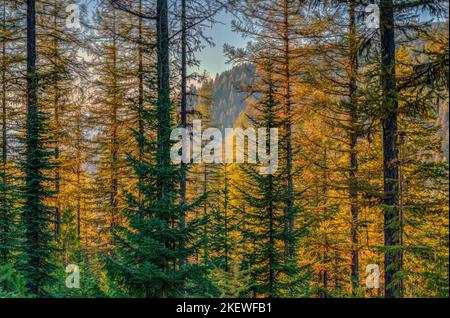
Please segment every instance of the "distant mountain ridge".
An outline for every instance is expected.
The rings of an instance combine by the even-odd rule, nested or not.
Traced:
[[[213,103],[211,116],[213,125],[222,131],[226,128],[232,128],[240,114],[245,108],[247,104],[245,100],[248,94],[240,89],[242,84],[246,85],[251,83],[255,76],[255,67],[250,64],[243,64],[234,67],[229,70],[217,75],[212,82],[213,92]]]
[[[226,128],[233,128],[242,116],[242,112],[246,109],[247,105],[246,98],[248,94],[240,89],[242,85],[249,84],[253,82],[255,75],[255,67],[250,64],[243,64],[234,67],[220,74],[216,74],[215,78],[212,80],[213,100],[211,119],[211,124],[222,131]],[[448,103],[444,103],[439,109],[439,119],[438,121],[441,126],[441,136],[443,140],[443,154],[447,161],[449,160],[449,107]]]

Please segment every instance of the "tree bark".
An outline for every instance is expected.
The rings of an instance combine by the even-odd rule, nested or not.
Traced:
[[[9,209],[7,199],[7,163],[8,157],[7,153],[8,149],[7,138],[7,129],[6,125],[7,119],[7,106],[6,95],[7,91],[6,82],[6,69],[7,65],[6,60],[6,39],[3,39],[2,48],[2,99],[2,156],[2,197],[1,208],[2,218],[5,223],[8,222],[8,211]],[[2,246],[6,246],[8,243],[8,237],[9,227],[7,224],[3,224],[0,230],[2,233],[2,240],[0,243]],[[3,26],[6,27],[6,0],[3,0],[3,10],[2,14]],[[8,260],[9,255],[7,247],[3,247],[1,255],[1,259],[4,261]]]
[[[187,129],[187,41],[186,0],[181,0],[181,22],[182,26],[181,39],[181,103],[180,107],[181,115],[181,124],[182,128]],[[183,205],[187,204],[186,203],[186,180],[187,168],[186,163],[182,160],[181,165],[180,192],[180,197]],[[183,234],[186,226],[185,221],[185,213],[183,210],[180,216],[180,229]],[[180,250],[183,251],[185,246],[184,234],[180,244]],[[185,258],[181,256],[180,261],[180,266],[184,266],[186,262]]]
[[[396,51],[395,44],[394,5],[392,0],[381,0],[380,7],[381,47],[381,79],[383,94],[382,107],[384,114],[382,119],[383,133],[384,177],[384,237],[386,250],[384,256],[384,272],[385,298],[402,297],[402,283],[401,278],[397,276],[401,270],[402,259],[400,217],[398,203],[399,203],[398,174],[398,150],[397,135],[398,131],[397,120],[398,105],[396,83],[396,73],[395,68],[396,64],[395,55]]]
[[[168,5],[167,0],[157,0],[157,67],[158,89],[158,132],[157,139],[159,157],[158,155],[158,166],[163,169],[170,164],[170,145],[169,141],[171,124],[170,111],[170,70],[168,26]],[[159,198],[164,198],[168,188],[167,180],[163,178],[158,183]]]
[[[32,222],[46,216],[41,214],[42,212],[41,202],[42,198],[38,193],[42,190],[40,181],[41,177],[41,172],[38,167],[40,158],[36,151],[39,147],[39,138],[40,122],[37,100],[38,80],[36,68],[36,15],[35,0],[27,0],[27,71],[26,75],[27,107],[26,140],[26,158],[25,195],[26,197],[24,219],[25,222]],[[42,283],[42,279],[37,271],[42,260],[41,255],[31,255],[28,259],[29,264],[33,269],[28,275],[27,287],[30,293],[39,296],[44,294]],[[27,224],[27,229],[25,235],[26,239],[26,243],[31,243],[27,248],[26,255],[31,254],[33,249],[41,244],[39,235],[41,232],[41,223],[37,222],[33,224]]]
[[[349,76],[350,120],[350,167],[349,190],[350,201],[351,225],[351,240],[352,244],[351,255],[351,271],[352,293],[355,296],[359,286],[359,253],[358,224],[358,216],[359,212],[358,199],[358,181],[357,177],[358,167],[358,154],[356,149],[358,134],[357,121],[358,121],[356,93],[357,87],[356,78],[358,65],[356,27],[356,21],[355,10],[356,4],[354,0],[350,1],[349,14],[349,19],[350,23],[349,28],[349,49],[350,65]]]
[[[289,0],[284,0],[283,13],[283,36],[284,80],[284,113],[286,117],[285,131],[286,137],[286,144],[285,148],[286,156],[286,190],[287,194],[285,212],[285,237],[285,243],[284,241],[286,258],[291,258],[295,253],[295,247],[292,241],[292,236],[294,229],[294,223],[295,223],[293,214],[294,202],[294,197],[292,171],[292,151],[291,136],[292,132],[291,121],[291,88],[290,83],[291,79],[290,68],[290,54],[289,17]]]

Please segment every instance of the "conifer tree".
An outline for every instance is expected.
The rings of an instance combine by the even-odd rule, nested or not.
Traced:
[[[123,228],[117,238],[118,247],[116,257],[108,259],[107,265],[108,271],[113,279],[117,281],[132,294],[147,297],[175,297],[183,292],[182,287],[187,277],[188,269],[178,267],[180,257],[185,258],[188,250],[180,251],[178,245],[184,233],[180,232],[178,225],[180,213],[184,213],[185,205],[179,201],[179,167],[171,162],[170,153],[171,142],[170,136],[173,125],[173,105],[170,100],[169,71],[169,64],[168,3],[164,0],[157,0],[156,12],[157,27],[156,34],[157,58],[156,86],[157,96],[154,109],[144,113],[146,122],[149,128],[157,130],[156,141],[140,136],[145,143],[146,152],[142,161],[131,158],[135,173],[142,182],[139,186],[143,197],[140,205],[136,205],[136,197],[129,195],[128,200],[129,229]]]
[[[240,192],[248,206],[246,213],[247,221],[250,225],[246,229],[243,235],[252,239],[254,246],[246,253],[251,253],[250,271],[254,281],[253,290],[256,295],[262,295],[270,298],[280,296],[286,288],[283,284],[283,274],[288,275],[288,282],[293,269],[287,268],[290,264],[285,261],[283,252],[279,248],[283,241],[284,229],[284,216],[282,207],[287,195],[284,190],[286,177],[286,160],[282,159],[283,166],[279,166],[276,172],[269,174],[260,174],[258,168],[249,164],[244,167],[245,182]],[[254,127],[266,129],[266,150],[270,147],[270,141],[269,129],[274,128],[279,129],[283,127],[284,121],[281,117],[282,107],[276,99],[276,84],[272,78],[273,66],[272,61],[266,61],[262,67],[261,86],[260,92],[261,96],[255,106],[256,114],[250,120]],[[283,146],[284,139],[279,143]]]
[[[51,167],[49,161],[50,152],[48,151],[49,141],[46,137],[46,124],[49,116],[43,111],[38,102],[39,77],[36,65],[36,0],[27,0],[27,111],[26,134],[24,138],[26,159],[22,164],[25,182],[23,192],[22,220],[25,231],[25,238],[22,249],[22,257],[20,268],[26,279],[26,286],[31,294],[38,296],[46,296],[46,285],[52,281],[51,274],[54,266],[51,260],[54,248],[51,243],[53,237],[49,229],[52,218],[52,212],[46,201],[51,195],[51,191],[46,188],[46,183],[50,180],[46,173]]]
[[[284,144],[287,163],[286,190],[288,194],[285,198],[285,237],[284,241],[285,249],[285,257],[293,261],[295,257],[296,249],[294,242],[295,238],[294,232],[296,227],[295,194],[293,179],[295,172],[293,167],[294,157],[298,150],[293,146],[292,137],[293,126],[292,119],[296,102],[293,95],[295,80],[299,75],[299,71],[292,62],[302,54],[296,44],[302,36],[296,25],[299,20],[298,10],[303,1],[298,2],[289,0],[271,1],[253,1],[236,2],[236,9],[241,19],[233,22],[233,27],[239,32],[254,38],[256,42],[248,46],[246,52],[228,47],[228,51],[233,59],[240,58],[250,62],[259,61],[258,52],[264,51],[267,46],[272,47],[271,57],[274,64],[273,69],[275,81],[280,84],[277,88],[277,95],[282,101],[284,108],[285,126],[282,133],[286,138],[286,143]],[[248,55],[243,57],[240,55]]]

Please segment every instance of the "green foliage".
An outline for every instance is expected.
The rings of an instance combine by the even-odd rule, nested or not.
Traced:
[[[246,226],[242,231],[244,239],[250,243],[249,248],[244,253],[253,281],[252,288],[254,294],[270,297],[278,297],[283,290],[289,289],[292,277],[296,274],[296,264],[294,260],[288,257],[283,247],[283,241],[294,245],[297,240],[296,230],[290,234],[286,229],[286,216],[283,209],[285,205],[287,197],[285,180],[287,171],[285,158],[279,154],[280,159],[276,171],[271,174],[260,174],[259,165],[243,165],[242,170],[244,177],[244,182],[239,189],[240,194],[249,207],[245,212]],[[276,98],[276,90],[277,84],[272,77],[273,66],[270,61],[266,61],[263,67],[262,83],[259,89],[261,95],[255,106],[256,114],[250,120],[254,127],[266,129],[266,149],[270,148],[270,139],[269,128],[284,128],[285,120],[281,118],[282,108]],[[285,144],[285,138],[279,141],[279,148],[283,148]]]
[[[186,249],[181,250],[177,244],[188,235],[189,229],[182,231],[177,227],[180,215],[192,207],[178,201],[178,187],[180,175],[180,167],[171,162],[169,150],[171,146],[170,135],[172,125],[170,121],[162,123],[166,118],[172,114],[172,105],[169,100],[163,100],[159,99],[154,108],[149,110],[145,109],[140,110],[146,127],[158,132],[156,141],[135,130],[135,135],[144,145],[145,150],[141,159],[129,155],[129,160],[139,181],[138,187],[142,197],[129,193],[127,197],[127,207],[122,211],[127,221],[128,227],[119,227],[115,235],[116,248],[111,256],[106,260],[106,268],[109,275],[120,287],[125,289],[131,296],[142,297],[174,297],[183,295],[184,285],[190,272],[190,266],[179,267],[178,260],[187,258],[190,250]]]
[[[230,265],[231,269],[229,270],[225,270],[221,267],[213,267],[210,271],[209,276],[210,276],[214,286],[218,292],[217,297],[226,298],[237,298],[246,297],[250,296],[250,289],[252,285],[252,277],[249,270],[240,269],[240,265],[236,262]]]
[[[16,271],[11,263],[6,263],[0,266],[0,298],[17,298],[30,297],[25,286],[25,278],[21,274]]]

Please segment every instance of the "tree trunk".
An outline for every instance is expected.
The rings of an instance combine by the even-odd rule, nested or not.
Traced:
[[[229,253],[228,244],[229,236],[228,205],[228,181],[227,166],[225,163],[224,168],[224,218],[225,248],[224,254],[225,266],[225,271],[229,273]]]
[[[113,73],[114,71],[112,87],[113,96],[111,120],[112,127],[111,128],[111,166],[110,195],[111,217],[111,234],[113,237],[118,221],[119,214],[117,197],[118,193],[118,147],[119,149],[118,140],[118,95],[117,52],[117,45],[116,34],[117,30],[116,25],[116,15],[114,10],[113,25],[112,27],[114,31],[113,38]],[[114,240],[112,236],[111,243],[114,246]]]
[[[269,257],[269,291],[268,295],[270,299],[276,297],[275,292],[275,271],[276,257],[274,251],[276,247],[275,245],[274,220],[274,208],[272,198],[274,190],[273,189],[273,175],[269,175],[268,178],[269,187],[268,191],[270,196],[269,206],[267,207],[268,211],[269,225],[269,246],[270,250]]]
[[[358,222],[359,207],[358,204],[358,181],[357,177],[358,167],[358,154],[356,148],[357,144],[358,132],[357,121],[358,121],[356,93],[357,87],[356,79],[358,64],[356,28],[356,21],[355,10],[356,4],[353,0],[350,2],[349,15],[350,24],[349,29],[349,49],[350,65],[349,76],[350,120],[350,169],[349,188],[351,220],[351,240],[352,244],[351,253],[351,271],[352,293],[355,296],[359,286],[359,255]]]
[[[157,69],[158,89],[157,104],[158,118],[157,141],[157,165],[159,170],[162,171],[170,166],[170,131],[171,127],[170,100],[170,71],[168,21],[168,4],[167,0],[157,0],[157,17],[156,22],[157,30],[156,34],[157,38]],[[162,203],[165,199],[171,185],[167,177],[157,179],[157,194],[158,198]],[[168,287],[163,282],[162,291],[162,297],[166,297],[167,293],[166,288]],[[172,242],[166,241],[165,244],[170,250]],[[168,268],[169,264],[165,261],[164,268]]]
[[[56,166],[55,169],[55,177],[54,181],[55,193],[55,239],[58,243],[61,223],[61,213],[60,190],[60,185],[61,173],[59,164],[60,152],[60,137],[59,98],[59,94],[58,81],[56,78],[53,84],[54,96],[53,104],[54,112],[55,138],[54,157]],[[53,52],[52,53],[55,58],[58,57],[58,37],[54,36],[52,42],[53,48],[52,46]],[[53,24],[53,27],[56,32],[57,29],[57,14],[55,13]],[[55,0],[53,4],[56,13],[57,3]]]
[[[81,241],[81,196],[82,192],[81,175],[81,156],[82,138],[81,115],[79,112],[77,115],[77,138],[76,142],[77,156],[76,173],[77,193],[77,216],[76,214],[77,220],[77,238]]]
[[[2,80],[2,100],[1,98],[2,106],[2,187],[1,218],[4,223],[0,229],[1,233],[1,237],[0,246],[2,246],[2,250],[0,256],[2,261],[7,261],[9,257],[9,249],[6,245],[8,244],[9,226],[9,209],[7,197],[8,188],[7,181],[7,163],[8,157],[7,150],[8,152],[7,129],[6,125],[7,119],[7,103],[6,96],[7,92],[6,81],[6,69],[7,65],[6,60],[6,39],[3,39],[2,48],[2,72],[1,76]],[[3,27],[6,27],[6,0],[3,0],[3,8],[2,17]]]
[[[139,108],[138,115],[138,129],[141,136],[139,139],[138,146],[139,156],[139,160],[142,160],[144,151],[144,145],[143,141],[144,127],[142,115],[142,111],[144,106],[144,78],[143,55],[143,28],[142,23],[143,18],[138,16],[138,78],[138,110]],[[142,15],[142,0],[139,0],[138,5],[138,13]],[[141,196],[139,189],[139,200]]]
[[[157,0],[157,66],[158,88],[158,110],[159,114],[157,143],[158,145],[158,164],[161,169],[166,168],[170,163],[170,145],[169,141],[171,124],[170,109],[170,70],[169,65],[170,61],[169,56],[168,18],[168,5],[167,0]],[[167,180],[163,178],[158,183],[159,198],[164,198],[168,188]]]
[[[402,282],[398,275],[401,270],[401,265],[402,261],[400,219],[398,203],[399,194],[398,183],[398,152],[397,135],[398,131],[397,122],[397,114],[398,108],[396,83],[395,60],[395,42],[394,9],[393,0],[382,0],[380,4],[381,51],[381,78],[383,94],[382,107],[384,115],[382,119],[383,133],[384,177],[384,237],[386,250],[384,256],[384,270],[385,298],[402,297]]]
[[[289,0],[284,0],[283,15],[283,35],[284,79],[284,113],[286,117],[285,131],[286,137],[286,144],[285,148],[286,156],[286,189],[287,195],[285,211],[285,243],[284,241],[286,258],[291,258],[295,252],[295,247],[292,240],[292,235],[294,228],[294,218],[293,214],[294,200],[292,170],[292,162],[291,125],[291,90],[290,83],[291,79],[290,72],[290,58],[289,54],[290,50],[289,21]]]
[[[38,79],[36,69],[36,15],[35,0],[27,0],[27,71],[26,78],[27,86],[27,113],[26,136],[26,177],[25,194],[26,198],[24,216],[24,222],[27,226],[25,237],[26,237],[27,249],[24,253],[28,258],[30,271],[26,273],[27,279],[27,287],[30,293],[39,296],[43,295],[42,282],[42,278],[39,271],[39,267],[42,260],[41,255],[34,254],[34,248],[42,244],[40,236],[42,229],[42,222],[35,222],[31,224],[26,224],[47,216],[41,215],[42,211],[41,203],[42,197],[36,194],[41,193],[41,172],[39,168],[40,155],[36,153],[39,148],[39,139],[40,121],[37,101]]]
[[[181,37],[181,103],[181,124],[182,128],[187,128],[187,36],[186,13],[186,0],[181,0],[181,10],[182,8],[181,17],[182,30]],[[183,205],[187,204],[186,203],[186,180],[187,168],[186,164],[182,159],[181,166],[180,191],[180,197]],[[186,226],[185,221],[185,213],[183,210],[180,216],[180,230],[184,233]],[[185,246],[185,241],[184,234],[182,234],[183,236],[180,243],[180,249],[182,254]],[[186,262],[185,258],[182,256],[180,259],[180,266],[184,266]]]

